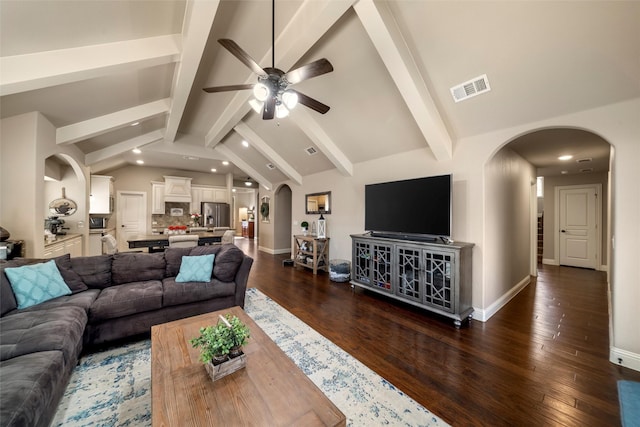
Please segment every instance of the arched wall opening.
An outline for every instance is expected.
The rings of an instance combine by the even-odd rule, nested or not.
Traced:
[[[535,129],[520,133],[497,147],[484,165],[483,176],[485,190],[484,195],[484,284],[482,317],[487,320],[530,282],[530,277],[536,275],[538,259],[538,218],[542,218],[544,250],[541,261],[552,265],[557,258],[557,240],[553,238],[557,229],[557,203],[554,198],[555,188],[562,186],[599,185],[602,190],[598,200],[602,202],[598,241],[599,263],[596,269],[607,269],[609,233],[609,211],[611,206],[609,194],[610,156],[612,145],[594,132],[584,129],[557,126]],[[544,197],[537,198],[536,179],[539,175],[544,177]],[[584,173],[585,164],[575,161],[592,156],[594,170]],[[575,156],[571,163],[564,163],[556,158],[565,153],[571,153]]]
[[[283,184],[274,190],[273,212],[272,216],[274,223],[274,253],[290,253],[292,242],[292,192],[290,186]]]

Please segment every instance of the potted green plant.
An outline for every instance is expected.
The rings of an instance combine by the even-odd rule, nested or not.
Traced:
[[[215,365],[229,358],[231,353],[231,358],[236,357],[242,352],[242,346],[246,344],[250,334],[250,330],[238,317],[227,314],[226,316],[220,316],[220,322],[213,326],[202,327],[199,331],[201,335],[190,340],[190,342],[194,348],[200,348],[201,353],[200,360],[204,363],[213,362]]]
[[[302,221],[300,225],[301,225],[302,231],[305,236],[307,235],[308,227],[309,227],[309,223],[306,221]]]
[[[200,349],[200,359],[205,365],[206,369],[210,376],[214,381],[233,372],[246,366],[246,361],[241,347],[246,344],[250,334],[250,330],[238,317],[227,314],[226,316],[219,315],[220,321],[215,325],[199,328],[200,335],[190,340],[192,347]]]

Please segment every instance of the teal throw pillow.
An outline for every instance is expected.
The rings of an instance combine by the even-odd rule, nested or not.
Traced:
[[[43,263],[35,264],[12,268],[6,268],[5,271],[18,304],[18,309],[26,308],[61,296],[68,295],[72,293],[70,289],[65,282],[54,260]]]
[[[212,274],[215,255],[210,253],[209,255],[193,256],[183,256],[178,275],[176,278],[176,282],[209,282],[211,278]]]

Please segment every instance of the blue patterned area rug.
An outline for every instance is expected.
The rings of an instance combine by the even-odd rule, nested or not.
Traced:
[[[294,316],[258,290],[251,288],[247,291],[245,310],[252,318],[345,415],[349,426],[446,426],[447,424],[388,382]],[[72,377],[59,408],[52,426],[151,426],[150,365],[150,342],[146,340],[103,352],[92,354],[82,358]]]
[[[640,427],[640,382],[628,381],[621,380],[617,382],[620,406],[621,418],[623,427]]]

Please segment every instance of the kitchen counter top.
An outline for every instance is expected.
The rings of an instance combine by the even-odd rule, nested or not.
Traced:
[[[79,237],[83,236],[82,235],[78,233],[68,233],[70,234],[62,235],[58,235],[56,236],[56,240],[50,243],[46,243],[46,239],[45,242],[45,248],[52,245]]]

